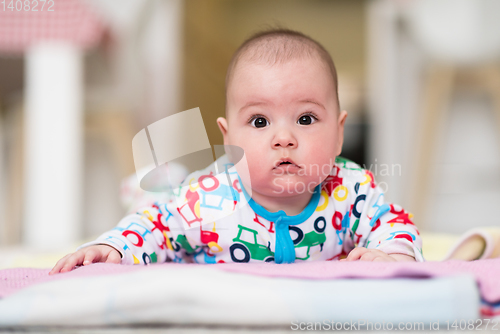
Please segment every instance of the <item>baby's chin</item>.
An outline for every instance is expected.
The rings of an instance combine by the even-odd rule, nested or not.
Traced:
[[[274,178],[271,183],[267,183],[263,190],[268,196],[275,197],[291,197],[304,194],[313,194],[316,188],[322,181],[320,177],[299,177],[296,175],[284,175],[279,177]],[[258,184],[255,184],[255,187],[258,188]],[[259,189],[255,190],[259,191]]]

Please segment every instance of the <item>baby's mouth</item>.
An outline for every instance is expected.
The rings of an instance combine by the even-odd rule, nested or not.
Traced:
[[[292,167],[297,168],[301,168],[300,166],[294,163],[291,159],[286,158],[277,161],[273,169],[282,168]]]

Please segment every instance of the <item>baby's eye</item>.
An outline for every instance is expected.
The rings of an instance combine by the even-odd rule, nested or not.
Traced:
[[[268,125],[268,121],[265,118],[261,117],[255,117],[251,122],[254,127],[258,128],[262,128]]]
[[[303,115],[298,119],[297,123],[303,125],[309,125],[313,123],[317,120],[317,118],[311,115]]]

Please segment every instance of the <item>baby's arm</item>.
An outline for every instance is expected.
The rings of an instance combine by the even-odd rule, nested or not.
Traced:
[[[350,222],[349,227],[355,248],[346,251],[350,251],[345,260],[350,261],[424,261],[421,251],[422,243],[418,230],[411,220],[412,215],[397,205],[384,203],[384,194],[372,179],[372,175],[367,174],[371,181],[363,186],[357,186],[356,199],[350,213]]]
[[[168,209],[166,204],[159,204],[151,207],[142,208],[135,213],[124,217],[114,229],[101,235],[97,240],[83,245],[75,252],[66,256],[59,261],[50,273],[53,274],[72,270],[76,265],[85,265],[98,262],[129,264],[146,264],[166,261],[168,257],[179,262],[182,258],[183,251],[190,246],[184,234],[178,232],[183,232],[182,225],[171,212],[175,206]],[[176,231],[177,240],[182,242],[174,241],[174,235],[172,229]]]
[[[377,219],[372,219],[369,225],[371,228],[363,244],[371,251],[381,251],[387,253],[397,261],[407,260],[407,256],[411,256],[415,261],[420,262],[424,261],[422,253],[422,242],[419,231],[413,223],[411,214],[395,204],[385,204],[387,211]],[[383,200],[383,196],[380,196],[378,205]]]

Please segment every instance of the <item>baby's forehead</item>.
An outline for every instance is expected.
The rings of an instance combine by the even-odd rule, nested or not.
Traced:
[[[312,65],[311,60],[297,59],[284,65],[259,63],[248,61],[239,64],[240,68],[235,71],[235,77],[230,82],[230,86],[226,92],[226,116],[235,112],[243,117],[247,113],[241,113],[237,110],[255,110],[255,108],[264,108],[268,114],[273,114],[274,107],[281,108],[285,106],[293,108],[311,107],[316,105],[320,109],[337,111],[338,107],[338,100],[336,90],[327,68]],[[304,74],[300,71],[294,72],[298,68],[309,70],[316,69],[308,74]],[[321,60],[315,59],[314,63],[320,64]],[[266,71],[273,72],[267,76]],[[282,77],[280,71],[286,72]],[[283,111],[277,111],[280,115]],[[277,81],[272,80],[277,77]],[[317,73],[324,73],[321,79],[322,74]]]
[[[333,90],[336,91],[336,82],[334,78],[331,74],[328,65],[320,57],[302,58],[293,58],[285,62],[275,63],[271,63],[259,60],[257,61],[250,59],[241,59],[233,69],[230,79],[228,78],[226,89],[226,95],[236,88],[241,88],[241,86],[247,86],[249,82],[255,85],[265,84],[269,78],[281,77],[286,75],[296,77],[292,74],[300,70],[302,74],[305,71],[311,73],[308,79],[316,81],[321,77],[333,84]],[[327,87],[332,87],[329,83]]]
[[[255,59],[242,57],[237,63],[233,69],[233,73],[235,73],[242,69],[251,69],[257,67],[262,70],[274,71],[284,69],[284,65],[291,65],[293,66],[305,64],[312,65],[319,65],[325,68],[328,68],[328,64],[319,56],[304,56],[291,58],[284,61],[270,61],[263,59]]]

